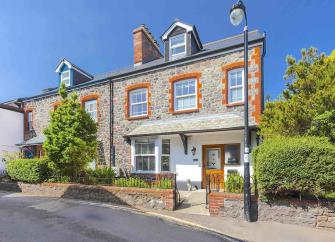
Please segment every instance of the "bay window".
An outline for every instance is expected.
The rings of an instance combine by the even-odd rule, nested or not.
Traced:
[[[161,162],[161,171],[170,171],[170,140],[166,139],[163,139],[162,142]]]
[[[156,161],[155,152],[155,140],[148,139],[146,140],[136,140],[135,143],[135,165],[136,171],[155,171],[155,159]]]
[[[244,72],[243,68],[238,68],[240,69],[235,69],[228,72],[228,99],[229,103],[243,102],[243,76]]]
[[[196,79],[188,79],[184,80],[178,81],[174,83],[174,111],[178,111],[196,109],[197,107],[197,86],[196,88],[197,83]]]

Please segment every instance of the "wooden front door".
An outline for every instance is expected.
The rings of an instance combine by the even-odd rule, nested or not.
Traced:
[[[208,174],[211,178],[210,180],[211,186],[212,188],[217,187],[218,187],[223,190],[224,186],[224,145],[203,145],[202,150],[202,189],[206,188],[207,181],[206,181]]]

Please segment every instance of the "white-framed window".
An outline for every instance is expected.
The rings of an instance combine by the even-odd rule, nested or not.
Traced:
[[[92,119],[96,122],[98,121],[97,114],[97,101],[96,99],[92,99],[92,100],[85,101],[84,104],[85,111],[90,115]]]
[[[132,117],[143,116],[148,115],[148,89],[146,88],[139,88],[141,89],[136,89],[129,92],[129,116]]]
[[[244,76],[244,72],[243,68],[238,68],[240,69],[234,69],[228,72],[228,102],[230,103],[243,102],[243,88]]]
[[[174,84],[174,111],[188,110],[197,108],[197,80],[195,79],[185,79],[187,80],[176,81]]]
[[[161,162],[161,171],[170,171],[170,140],[168,139],[163,139],[162,142]]]
[[[180,34],[169,38],[169,50],[170,60],[173,60],[184,57],[186,54],[186,34]]]
[[[135,168],[137,172],[140,171],[146,171],[144,172],[151,171],[155,171],[155,158],[156,160],[155,153],[155,140],[153,139],[145,139],[141,140],[135,140]]]
[[[27,127],[28,131],[32,131],[33,129],[33,115],[32,111],[29,111],[27,114]]]
[[[61,83],[64,83],[66,87],[70,86],[70,70],[68,70],[61,73]]]

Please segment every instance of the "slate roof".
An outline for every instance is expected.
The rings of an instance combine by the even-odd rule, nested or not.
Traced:
[[[191,56],[186,57],[171,61],[165,62],[164,57],[138,66],[130,66],[126,68],[114,71],[96,75],[94,76],[93,80],[71,87],[70,90],[96,84],[102,82],[107,81],[110,79],[122,78],[128,75],[140,73],[146,71],[157,68],[178,65],[186,62],[195,60],[204,57],[231,50],[235,48],[242,47],[244,42],[244,38],[243,34],[239,34],[234,36],[203,44],[203,49],[195,54]],[[254,30],[249,32],[248,36],[249,44],[260,42],[263,42],[265,39],[265,33],[263,33],[258,30]],[[28,100],[42,97],[55,94],[59,90],[52,90],[52,91],[43,93],[35,96],[24,98],[19,99],[21,100]],[[12,102],[9,101],[5,103]]]
[[[42,134],[41,134],[23,142],[24,143],[17,144],[17,146],[25,146],[36,145],[43,144],[46,139],[46,137]]]
[[[148,121],[143,124],[138,126],[132,131],[125,135],[126,137],[145,136],[157,135],[170,134],[188,133],[211,132],[223,130],[227,130],[242,129],[244,126],[244,121],[243,117],[237,114],[221,114],[217,115],[214,115],[198,117],[190,117],[179,119],[160,121]],[[257,125],[253,122],[249,122],[250,127]]]

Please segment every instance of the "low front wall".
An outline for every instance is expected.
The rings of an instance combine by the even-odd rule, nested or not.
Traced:
[[[335,229],[335,202],[322,200],[323,201],[291,199],[282,199],[269,202],[263,202],[252,197],[252,207],[251,211],[253,220],[266,221],[274,221],[283,223],[303,225],[318,227],[331,228]],[[243,209],[243,194],[232,194],[220,192],[211,192],[209,195],[209,211],[212,216],[219,216],[243,219],[244,214]]]
[[[91,200],[112,203],[129,206],[160,209],[174,210],[175,206],[174,199],[175,197],[173,189],[157,189],[137,188],[125,187],[103,186],[84,185],[76,184],[47,183],[37,184],[30,184],[18,182],[19,183],[0,183],[0,190],[13,191],[20,191],[27,194],[42,196],[66,198],[76,199]]]

